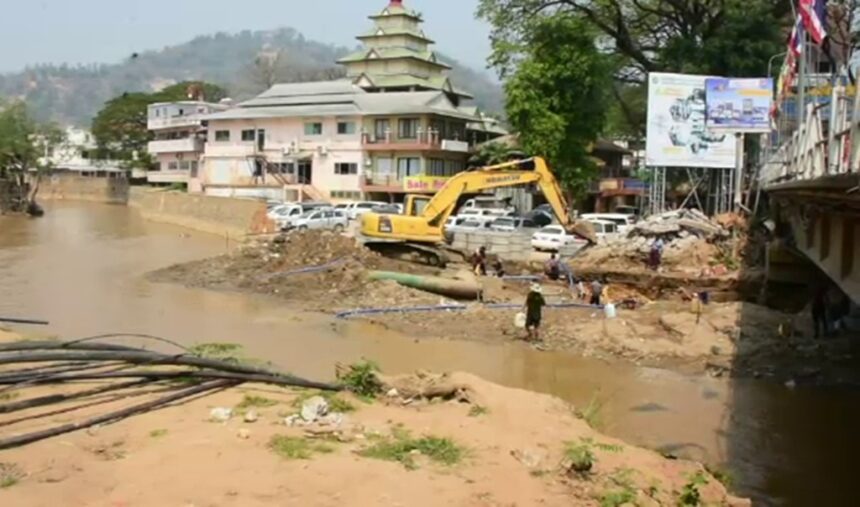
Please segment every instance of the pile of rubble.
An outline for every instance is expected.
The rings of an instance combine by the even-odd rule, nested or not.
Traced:
[[[386,258],[364,247],[351,238],[328,232],[311,231],[297,232],[250,241],[231,254],[175,266],[155,272],[150,277],[156,281],[178,282],[188,286],[215,289],[235,290],[269,295],[302,302],[310,309],[325,311],[372,306],[391,306],[411,304],[437,304],[439,296],[400,286],[394,282],[368,280],[367,273],[374,270],[409,272],[416,274],[437,274],[432,268]]]
[[[698,210],[683,209],[652,216],[635,225],[624,235],[608,240],[582,252],[576,259],[576,264],[584,266],[602,266],[607,268],[624,269],[643,267],[646,263],[653,244],[660,238],[664,242],[663,266],[683,271],[700,271],[708,268],[725,257],[725,252],[734,251],[730,244],[734,236],[733,229],[740,229],[746,225],[744,219],[735,215],[725,215],[711,219]]]

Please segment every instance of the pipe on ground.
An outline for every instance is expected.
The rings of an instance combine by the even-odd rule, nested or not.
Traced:
[[[479,299],[482,290],[480,285],[475,281],[460,280],[431,276],[414,275],[406,273],[379,271],[373,271],[369,273],[370,280],[391,280],[396,282],[401,285],[448,297],[457,299],[474,300]]]

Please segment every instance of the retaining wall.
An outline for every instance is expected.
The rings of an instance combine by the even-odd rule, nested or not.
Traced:
[[[72,174],[56,174],[44,177],[41,180],[37,199],[54,200],[73,200],[117,204],[123,204],[127,202],[129,194],[129,181],[124,177],[89,177]]]
[[[488,254],[497,256],[504,260],[517,261],[526,261],[533,260],[534,250],[530,243],[534,232],[520,233],[514,233],[479,231],[481,232],[455,233],[452,247],[462,251],[471,252],[482,246],[486,247]],[[560,249],[559,254],[563,257],[571,257],[576,253],[577,248],[566,246]]]
[[[200,194],[191,194],[136,187],[130,190],[129,205],[139,211],[143,217],[149,220],[177,225],[209,233],[237,237],[249,234],[274,232],[275,224],[266,217],[266,203],[258,200],[209,196]]]

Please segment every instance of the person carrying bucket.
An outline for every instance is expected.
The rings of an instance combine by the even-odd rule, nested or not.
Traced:
[[[524,308],[526,316],[526,329],[528,334],[527,341],[537,341],[540,339],[539,330],[542,318],[542,310],[546,303],[542,293],[542,288],[540,284],[533,284],[524,304]]]

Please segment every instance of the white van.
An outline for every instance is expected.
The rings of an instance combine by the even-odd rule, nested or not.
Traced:
[[[617,232],[621,234],[626,234],[629,229],[635,224],[635,217],[630,215],[615,213],[592,213],[588,214],[584,214],[580,216],[581,219],[589,221],[606,221],[614,223],[617,228]]]

